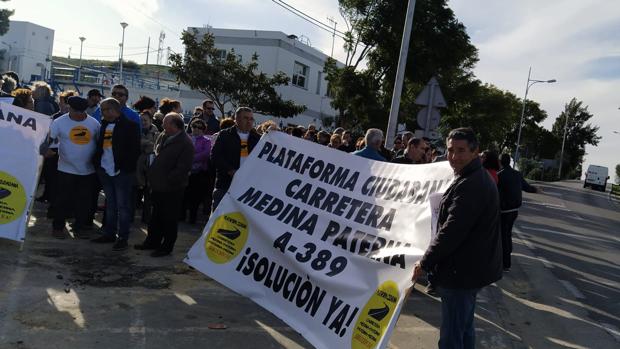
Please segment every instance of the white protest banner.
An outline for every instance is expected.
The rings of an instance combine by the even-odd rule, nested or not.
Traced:
[[[454,178],[447,162],[419,166],[401,165],[372,161],[277,132],[271,132],[262,138],[235,176],[230,189],[207,224],[201,237],[187,254],[186,263],[269,310],[299,332],[317,348],[349,348],[358,349],[385,348],[411,282],[413,266],[429,244],[431,236],[431,215],[428,198],[431,193],[445,191]]]
[[[34,197],[38,179],[39,167],[42,161],[39,151],[41,143],[45,140],[51,121],[51,117],[7,104],[0,102],[0,237],[20,241],[24,240],[31,203]]]

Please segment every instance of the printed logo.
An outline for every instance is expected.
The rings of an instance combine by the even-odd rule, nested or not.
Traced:
[[[356,324],[352,337],[351,349],[371,349],[376,347],[384,335],[393,316],[399,300],[399,293],[397,284],[393,281],[386,281],[378,287],[364,307]]]
[[[106,129],[104,133],[103,142],[103,148],[106,149],[111,148],[112,146],[112,142],[113,130],[107,129]]]
[[[241,212],[234,212],[221,215],[214,222],[205,241],[205,250],[208,257],[212,262],[219,264],[228,263],[238,255],[244,247],[248,238],[248,224],[246,219]]]
[[[5,172],[0,171],[0,225],[9,223],[21,217],[26,206],[26,196],[24,188],[16,178]]]
[[[91,135],[90,131],[87,127],[83,126],[79,125],[81,126],[77,126],[73,127],[69,133],[69,137],[71,141],[75,144],[79,145],[83,145],[88,144],[91,140]]]

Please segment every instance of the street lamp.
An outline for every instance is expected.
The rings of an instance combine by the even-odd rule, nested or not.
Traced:
[[[84,37],[79,37],[80,42],[81,40],[80,49],[79,67],[78,71],[77,80],[78,81],[80,81],[81,76],[82,62],[82,54],[83,42],[84,42],[86,38]]]
[[[528,78],[526,86],[525,96],[524,96],[521,116],[519,126],[518,138],[517,140],[515,154],[513,161],[514,161],[514,166],[516,167],[517,158],[519,150],[520,145],[520,141],[523,123],[524,114],[526,106],[527,97],[530,87],[537,83],[555,83],[556,81],[555,79],[547,80],[539,80],[531,79],[531,66],[528,73]]]
[[[124,22],[121,22],[120,25],[121,25],[123,30],[122,33],[121,51],[120,56],[120,63],[119,61],[120,69],[120,82],[122,85],[123,81],[123,63],[124,43],[125,29],[128,25],[128,24]]]

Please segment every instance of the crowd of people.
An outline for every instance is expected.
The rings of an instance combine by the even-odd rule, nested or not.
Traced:
[[[14,77],[4,74],[1,83],[3,96],[12,96],[14,105],[48,115],[53,119],[48,138],[41,151],[45,158],[42,177],[45,189],[37,200],[48,203],[47,217],[53,219],[52,236],[59,239],[67,238],[66,220],[74,218],[71,231],[76,238],[91,239],[97,209],[104,208],[99,233],[91,242],[111,245],[114,251],[126,251],[136,210],[141,209],[141,221],[148,225],[146,239],[133,247],[138,250],[150,250],[153,257],[168,256],[173,250],[177,236],[179,220],[195,225],[201,204],[206,217],[217,207],[230,185],[235,174],[266,132],[279,131],[331,148],[373,160],[412,165],[448,161],[455,174],[455,180],[443,195],[440,209],[437,235],[414,270],[413,281],[424,273],[428,274],[428,293],[435,294],[437,287],[442,299],[442,321],[440,347],[471,347],[474,342],[473,317],[476,294],[483,287],[499,279],[511,267],[510,256],[512,249],[511,230],[522,202],[521,191],[536,192],[510,164],[511,157],[488,150],[480,153],[474,131],[469,128],[454,129],[447,137],[446,152],[442,155],[429,139],[416,137],[409,131],[396,136],[392,150],[385,148],[383,131],[375,128],[368,129],[363,137],[355,138],[352,132],[339,127],[331,132],[320,130],[314,125],[281,128],[271,119],[256,126],[252,108],[237,107],[233,118],[216,118],[213,100],[204,100],[185,124],[180,101],[165,98],[158,102],[142,95],[129,107],[129,90],[124,85],[114,85],[107,99],[98,89],[90,90],[84,99],[71,89],[60,93],[56,102],[49,86],[43,82],[34,83],[31,88],[18,86]],[[102,206],[99,200],[102,190],[105,200]]]

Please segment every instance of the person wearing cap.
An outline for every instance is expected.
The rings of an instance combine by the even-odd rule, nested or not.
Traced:
[[[103,235],[91,241],[99,243],[114,243],[112,250],[121,251],[127,249],[132,215],[133,211],[132,204],[133,186],[135,182],[137,161],[140,154],[140,135],[137,125],[128,119],[123,113],[121,104],[115,98],[107,98],[101,102],[100,109],[103,117],[94,158],[94,164],[106,197],[106,209]]]
[[[86,230],[93,200],[91,198],[95,181],[95,169],[92,163],[97,138],[99,133],[100,125],[96,120],[88,115],[85,111],[88,106],[87,100],[78,96],[72,96],[67,99],[69,112],[53,121],[50,127],[50,138],[58,144],[58,161],[56,183],[57,188],[53,224],[53,236],[62,239],[66,237],[65,230],[66,219],[72,210],[75,215],[75,223],[72,228],[74,236],[80,238],[87,238]],[[47,156],[53,156],[53,150],[48,150]]]
[[[99,107],[99,104],[102,98],[104,97],[102,93],[97,89],[92,89],[87,93],[88,107],[86,110],[87,114],[92,116]]]

